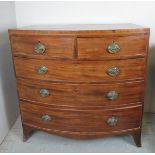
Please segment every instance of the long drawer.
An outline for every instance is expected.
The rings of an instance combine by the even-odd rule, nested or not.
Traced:
[[[54,83],[45,81],[35,80],[22,79],[18,78],[17,81],[18,90],[20,99],[30,101],[32,101],[42,105],[49,105],[64,106],[81,108],[84,107],[94,107],[107,106],[105,107],[114,106],[118,106],[127,104],[127,105],[140,102],[143,102],[144,98],[144,81],[126,82],[122,83],[108,84],[80,84],[58,83]]]
[[[73,58],[74,44],[74,38],[72,37],[59,37],[43,36],[39,35],[31,36],[24,35],[26,36],[11,36],[12,50],[12,51],[14,55],[23,56],[33,57],[40,58]]]
[[[131,80],[142,79],[144,78],[145,70],[145,58],[132,59],[124,60],[101,61],[69,61],[45,60],[31,59],[15,57],[14,60],[15,68],[17,77],[20,77],[36,79],[53,81],[57,81],[62,82],[60,81],[79,82],[102,82],[106,81],[107,82],[111,82],[125,80]]]
[[[140,127],[141,116],[142,112],[142,108],[140,105],[138,106],[125,107],[116,109],[99,110],[95,110],[77,111],[62,110],[46,108],[41,106],[32,105],[25,102],[20,103],[22,118],[23,124],[31,125],[44,129],[57,131],[61,131],[82,132],[111,132],[124,130],[137,128]]]
[[[148,36],[146,35],[141,35],[137,36],[126,36],[122,37],[118,36],[115,37],[113,36],[98,38],[78,38],[77,40],[78,54],[78,58],[81,59],[111,59],[128,58],[140,56],[146,56],[146,50],[148,42]]]

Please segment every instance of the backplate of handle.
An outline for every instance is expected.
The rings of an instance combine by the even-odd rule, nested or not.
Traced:
[[[116,126],[118,122],[118,118],[115,116],[111,116],[113,117],[108,118],[106,122],[107,122],[108,126]]]
[[[107,94],[107,98],[110,100],[116,100],[118,97],[119,96],[117,91],[111,90],[113,91],[109,91]]]
[[[117,43],[113,41],[112,43],[108,45],[107,51],[112,54],[114,54],[120,51],[120,47]]]
[[[38,54],[43,54],[45,51],[45,47],[42,43],[38,42],[34,47],[35,52]]]
[[[47,122],[52,120],[51,116],[50,116],[46,114],[47,115],[43,115],[41,118],[42,121]]]
[[[107,72],[109,76],[115,77],[116,76],[120,74],[120,72],[119,68],[114,66],[115,67],[112,67],[108,68]]]
[[[41,66],[37,67],[37,73],[39,74],[43,74],[47,73],[48,69],[46,66],[40,65]]]
[[[48,97],[49,95],[49,90],[44,88],[40,89],[40,96],[43,97]]]

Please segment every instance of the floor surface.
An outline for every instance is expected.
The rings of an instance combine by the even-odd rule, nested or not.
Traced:
[[[40,152],[63,153],[61,152],[67,153],[71,152],[72,153],[91,153],[89,152],[95,153],[100,152],[98,153],[107,152],[126,152],[124,153],[133,152],[142,152],[140,153],[147,152],[155,152],[155,114],[145,114],[144,117],[143,121],[142,140],[142,147],[140,148],[136,147],[131,136],[119,136],[107,138],[103,138],[95,140],[76,140],[64,138],[57,136],[52,135],[42,132],[36,132],[29,138],[27,142],[23,142],[22,139],[22,132],[21,121],[19,117],[18,119],[3,142],[0,146],[0,152],[6,152],[10,153],[14,152],[16,153],[18,152],[23,153],[27,152],[31,153],[34,152],[38,153]]]

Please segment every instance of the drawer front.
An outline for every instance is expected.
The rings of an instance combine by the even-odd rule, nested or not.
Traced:
[[[87,107],[98,107],[101,109],[103,105],[107,107],[112,106],[129,105],[130,103],[143,102],[144,98],[144,81],[130,82],[119,83],[111,84],[75,84],[53,83],[44,81],[30,80],[21,79],[17,79],[17,83],[20,100],[21,99],[29,101],[32,101],[41,105],[65,106],[72,107],[80,108]]]
[[[70,37],[57,37],[45,36],[41,36],[37,35],[39,36],[11,36],[11,41],[13,54],[16,55],[27,56],[31,57],[44,58],[71,58],[73,57],[74,45],[74,38]]]
[[[121,108],[119,109],[97,110],[76,111],[60,110],[47,108],[40,106],[32,105],[25,102],[20,103],[22,118],[23,123],[24,123],[45,129],[58,130],[62,131],[81,132],[108,132],[124,130],[141,127],[140,126],[141,116],[142,112],[142,108],[141,106]]]
[[[52,60],[54,61],[48,60],[39,60],[33,59],[19,58],[15,57],[14,60],[16,72],[17,77],[21,77],[28,78],[44,80],[57,81],[81,82],[99,82],[108,81],[113,82],[111,81],[128,80],[142,79],[144,78],[145,68],[145,60],[144,58],[134,59],[123,60],[103,61],[62,61]]]
[[[92,38],[78,38],[77,44],[78,50],[78,58],[81,59],[95,59],[114,58],[118,59],[121,58],[129,58],[139,56],[145,56],[146,54],[146,50],[148,42],[148,36],[146,35],[142,35],[140,36],[136,36],[118,37]]]

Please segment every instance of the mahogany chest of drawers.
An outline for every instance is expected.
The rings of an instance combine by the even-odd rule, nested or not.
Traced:
[[[13,29],[9,30],[10,39],[18,90],[23,130],[24,140],[27,140],[33,130],[41,130],[50,133],[73,138],[84,139],[124,134],[131,134],[137,146],[141,146],[141,136],[142,118],[144,99],[145,80],[147,56],[149,37],[149,28],[146,28],[132,24],[119,24],[117,25],[83,25],[51,26],[43,28],[38,26],[19,29]]]

